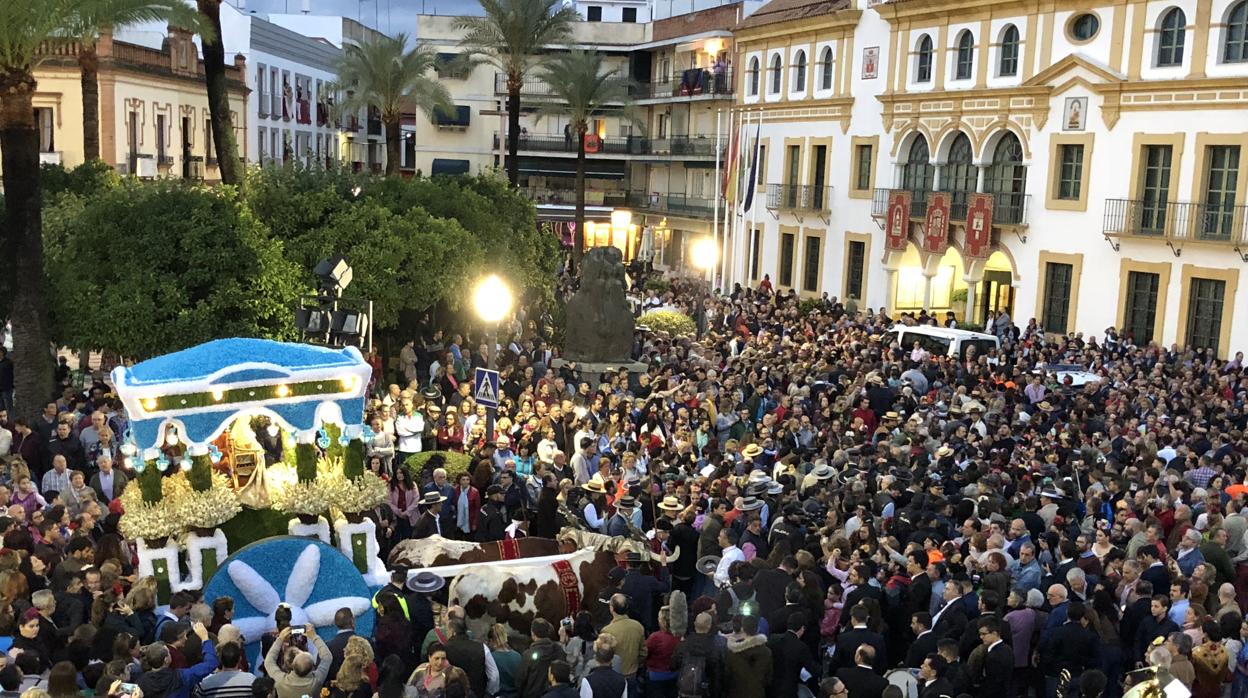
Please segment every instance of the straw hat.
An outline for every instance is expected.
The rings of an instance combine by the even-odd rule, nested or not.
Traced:
[[[423,506],[431,506],[446,501],[446,497],[436,491],[428,491],[430,492],[425,492],[420,501],[419,504]]]
[[[757,444],[749,444],[741,452],[743,457],[751,459],[755,458],[762,454],[763,450],[762,447]]]
[[[605,494],[606,492],[605,486],[601,479],[595,477],[580,487],[589,492],[601,494]]]
[[[682,511],[685,507],[682,505],[677,497],[668,495],[664,497],[661,502],[657,505],[660,510],[674,512]]]

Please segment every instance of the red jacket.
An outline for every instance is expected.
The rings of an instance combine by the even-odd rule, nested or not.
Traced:
[[[470,531],[475,531],[477,526],[477,520],[481,507],[480,490],[470,485],[467,494]],[[451,505],[458,507],[460,499],[461,488],[456,487]]]

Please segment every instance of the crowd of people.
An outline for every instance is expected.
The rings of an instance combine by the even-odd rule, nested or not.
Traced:
[[[261,655],[249,658],[230,620],[232,602],[181,592],[159,607],[152,578],[136,577],[131,547],[116,531],[127,471],[116,450],[126,415],[104,384],[65,392],[29,420],[0,412],[1,502],[0,633],[14,639],[0,676],[3,691],[140,696],[422,696],[681,696],[878,698],[1117,696],[1142,682],[1179,683],[1200,698],[1248,696],[1248,518],[1245,477],[1248,380],[1240,355],[1221,361],[1208,352],[1144,344],[1110,328],[1100,337],[1054,336],[995,317],[996,349],[951,356],[921,345],[899,346],[885,331],[895,324],[943,324],[925,312],[895,315],[827,297],[813,304],[768,286],[715,295],[679,281],[669,291],[634,291],[637,308],[670,307],[697,317],[699,336],[674,338],[640,329],[631,352],[647,369],[590,376],[560,357],[551,316],[516,316],[497,350],[502,396],[495,416],[472,398],[472,370],[486,364],[490,347],[466,334],[435,332],[403,346],[391,373],[378,373],[369,410],[368,467],[389,481],[390,499],[373,513],[384,552],[408,538],[442,537],[478,541],[556,534],[567,525],[640,540],[673,558],[669,565],[623,560],[604,596],[560,622],[537,618],[524,639],[499,624],[477,637],[461,608],[442,604],[444,579],[399,569],[374,600],[378,620],[370,638],[356,636],[350,610],[338,613],[338,635],[327,643],[280,608]],[[1079,364],[1095,378],[1079,386],[1046,367]]]

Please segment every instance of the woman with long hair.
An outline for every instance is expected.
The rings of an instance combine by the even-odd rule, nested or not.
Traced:
[[[507,627],[500,623],[494,623],[490,629],[487,645],[498,671],[499,679],[499,689],[497,695],[501,698],[516,698],[518,694],[514,679],[522,659],[521,655],[509,645]]]
[[[81,698],[82,694],[79,689],[77,682],[77,671],[73,663],[66,661],[61,661],[52,666],[47,679],[47,691],[51,698]]]
[[[416,698],[415,688],[406,684],[408,673],[402,659],[394,655],[385,657],[380,672],[380,678],[377,690],[373,698]]]
[[[377,619],[375,624],[373,640],[377,655],[385,657],[392,655],[398,656],[404,662],[404,667],[410,670],[413,660],[413,643],[420,640],[413,637],[412,627],[395,595],[385,594],[378,597]]]
[[[414,487],[408,471],[405,467],[400,467],[395,470],[394,476],[389,482],[389,505],[396,518],[394,540],[401,541],[410,537],[414,523],[420,515],[418,504],[419,500],[419,493]]]
[[[414,688],[417,698],[452,698],[452,696],[470,696],[467,678],[463,671],[451,665],[448,659],[445,646],[438,642],[433,642],[428,649],[428,661],[416,668],[409,679],[408,684]]]

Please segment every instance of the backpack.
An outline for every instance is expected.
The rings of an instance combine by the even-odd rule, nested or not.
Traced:
[[[679,671],[676,683],[677,691],[679,698],[698,698],[705,695],[704,690],[706,661],[705,657],[697,656],[688,658],[682,665]]]
[[[742,604],[752,602],[755,596],[753,589],[748,597],[743,599],[738,597],[735,590],[731,585],[724,587],[732,600],[732,604],[729,610],[729,617],[734,617],[739,614],[739,610]]]

